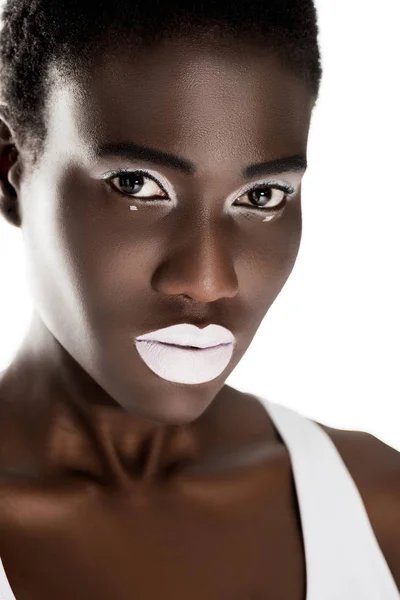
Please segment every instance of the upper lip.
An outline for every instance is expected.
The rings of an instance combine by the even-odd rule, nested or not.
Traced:
[[[154,341],[183,346],[191,346],[200,348],[204,348],[231,343],[235,343],[235,336],[231,331],[220,325],[214,324],[210,324],[206,327],[201,329],[194,325],[189,323],[182,323],[173,325],[144,334],[136,337],[136,341]]]

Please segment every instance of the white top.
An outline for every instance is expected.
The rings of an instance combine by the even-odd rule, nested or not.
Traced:
[[[336,447],[326,432],[315,422],[289,408],[259,398],[266,408],[289,452],[298,501],[305,548],[307,577],[307,600],[400,600],[400,593],[375,536],[359,491]]]
[[[345,464],[331,439],[318,424],[293,410],[260,398],[289,451],[297,496],[305,548],[307,587],[306,600],[400,600],[400,594],[374,533],[359,491]],[[16,600],[9,583],[0,558],[0,600]]]

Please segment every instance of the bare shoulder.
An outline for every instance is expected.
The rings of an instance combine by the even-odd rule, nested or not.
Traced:
[[[393,491],[400,491],[400,452],[380,440],[372,434],[364,431],[350,430],[344,430],[330,427],[315,421],[328,435],[332,440],[353,477],[357,478],[356,482],[363,486],[367,485],[375,488],[384,485],[394,486],[398,489]]]
[[[364,431],[338,429],[313,421],[322,428],[333,442],[355,483],[362,499],[377,540],[398,588],[400,591],[400,452],[380,440],[372,434]],[[260,422],[265,409],[257,396],[246,394],[247,404],[253,408],[251,412]]]
[[[372,434],[363,431],[343,430],[332,428],[316,422],[331,438],[350,473],[360,493],[377,540],[397,585],[400,591],[400,452],[377,438]]]

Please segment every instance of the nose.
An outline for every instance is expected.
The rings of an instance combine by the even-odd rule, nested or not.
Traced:
[[[171,251],[156,271],[153,278],[153,288],[167,295],[185,295],[199,302],[207,303],[223,298],[232,298],[238,293],[238,281],[234,266],[234,246],[232,232],[220,225],[211,229],[209,225],[194,229],[191,225],[190,230],[186,235],[180,228],[179,233],[180,242],[171,244]]]

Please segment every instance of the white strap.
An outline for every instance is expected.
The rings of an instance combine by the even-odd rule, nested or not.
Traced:
[[[357,487],[335,445],[328,435],[318,424],[293,410],[260,398],[261,402],[265,405],[289,452],[295,482],[302,525],[307,567],[307,600],[400,600],[400,594],[373,530],[363,501]]]

